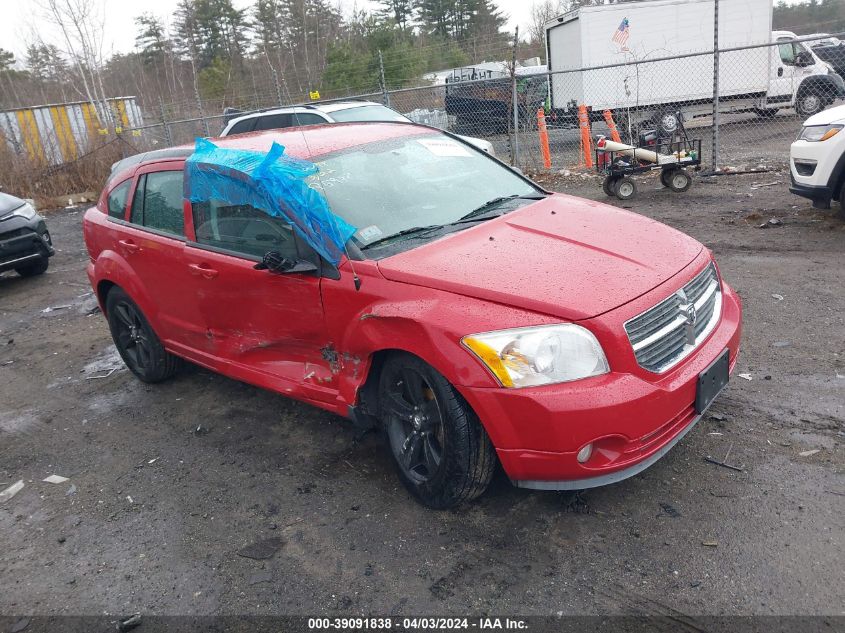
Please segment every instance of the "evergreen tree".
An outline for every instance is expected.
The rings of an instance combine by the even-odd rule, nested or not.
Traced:
[[[379,17],[387,21],[391,20],[400,28],[403,33],[408,31],[413,25],[416,8],[414,0],[378,0],[382,7],[378,13]]]
[[[429,35],[445,40],[453,36],[453,21],[455,10],[455,4],[454,0],[419,0],[418,7],[420,26],[423,32]]]
[[[181,50],[192,57],[200,70],[210,66],[219,58],[228,62],[242,60],[247,40],[245,11],[235,8],[231,0],[181,0],[174,15],[177,37]]]
[[[7,71],[12,69],[16,62],[15,55],[11,52],[4,49],[0,48],[0,72]]]
[[[52,82],[59,81],[65,74],[67,70],[67,65],[56,45],[38,44],[32,44],[27,47],[26,52],[25,64],[32,77],[43,82]]]
[[[482,38],[488,41],[502,38],[501,28],[507,23],[507,18],[491,0],[474,0],[474,5],[467,31],[467,34],[472,37]],[[508,39],[506,35],[504,39]]]

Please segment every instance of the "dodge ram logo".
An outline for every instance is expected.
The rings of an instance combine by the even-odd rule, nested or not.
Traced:
[[[694,326],[697,320],[697,316],[696,309],[694,304],[691,303],[687,305],[685,310],[686,314],[687,324],[691,326]]]

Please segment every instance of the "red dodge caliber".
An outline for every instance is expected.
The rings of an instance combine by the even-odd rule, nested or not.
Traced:
[[[318,169],[306,182],[354,232],[336,266],[322,258],[294,226],[258,207],[212,199],[191,203],[186,196],[185,163],[193,148],[175,148],[138,155],[117,163],[97,205],[85,214],[84,233],[90,257],[88,273],[119,351],[130,370],[143,381],[158,382],[174,374],[182,359],[346,416],[357,424],[382,428],[402,482],[425,504],[440,509],[479,496],[490,481],[498,461],[516,486],[552,490],[582,489],[621,481],[652,465],[687,434],[726,383],[738,357],[741,325],[741,301],[721,277],[711,253],[697,241],[658,222],[610,206],[544,190],[507,166],[454,136],[427,127],[401,123],[353,123],[235,136],[212,141],[221,148],[267,152],[274,141],[284,146],[287,155],[312,162]]]

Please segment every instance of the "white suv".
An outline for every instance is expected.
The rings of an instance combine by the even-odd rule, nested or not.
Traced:
[[[255,131],[332,123],[378,121],[413,122],[409,118],[379,103],[366,101],[347,101],[342,102],[285,107],[249,113],[231,118],[221,133],[220,137]],[[490,154],[495,155],[493,147],[489,141],[472,137],[460,136],[463,140]]]
[[[840,214],[845,216],[845,188],[842,183],[845,179],[845,134],[842,130],[845,125],[845,105],[840,105],[821,112],[812,116],[805,121],[799,137],[791,146],[790,152],[791,192],[811,200],[815,208],[829,208],[831,200],[838,200],[840,204]]]

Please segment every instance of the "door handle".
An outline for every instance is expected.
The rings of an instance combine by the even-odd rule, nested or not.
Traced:
[[[197,264],[193,263],[188,266],[192,274],[196,276],[200,275],[207,279],[212,279],[218,276],[218,271],[209,267],[207,264]]]
[[[118,242],[123,249],[127,255],[134,253],[140,250],[140,246],[136,244],[133,240],[129,239],[125,240],[120,240]]]
[[[777,72],[777,76],[782,77],[784,73],[784,69],[783,67],[779,67]]]

